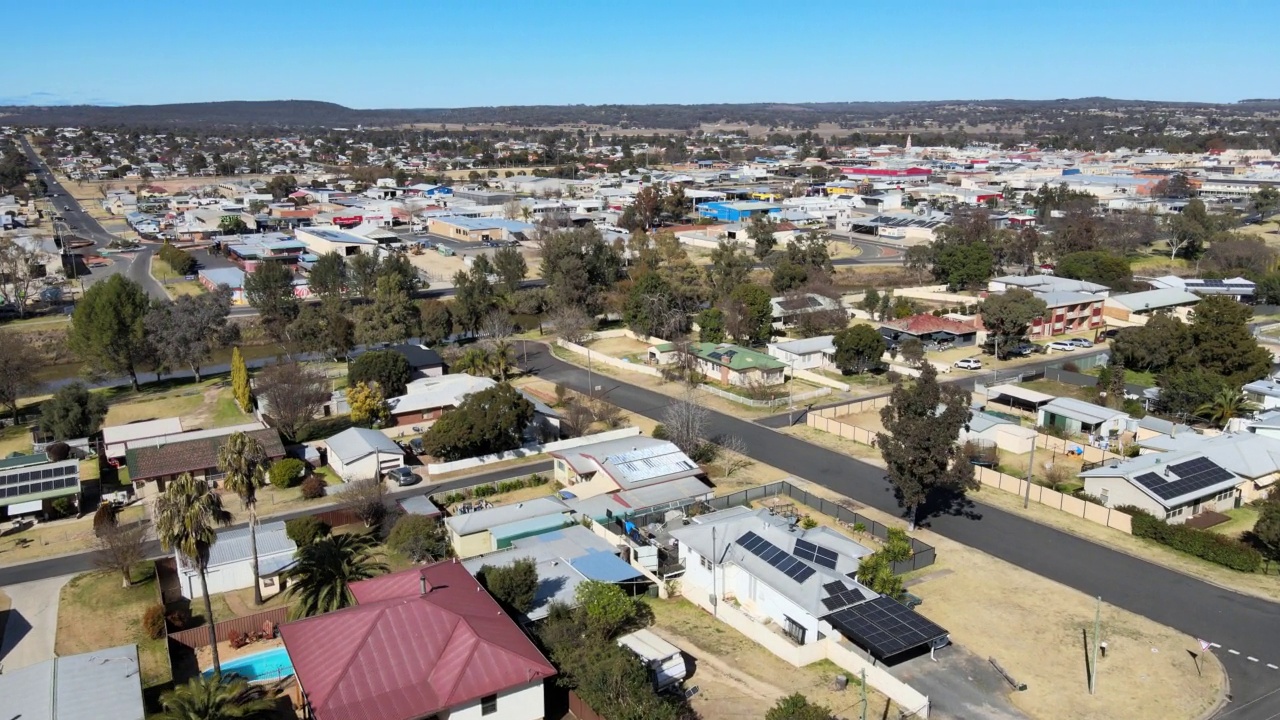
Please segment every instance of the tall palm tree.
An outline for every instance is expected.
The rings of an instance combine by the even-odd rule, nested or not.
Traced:
[[[177,686],[161,698],[162,712],[155,716],[161,720],[268,720],[276,715],[276,697],[265,685],[253,685],[240,678],[229,678],[218,675],[213,677],[195,677],[184,685]]]
[[[157,498],[154,508],[154,522],[158,539],[166,551],[175,550],[183,556],[189,564],[197,569],[200,578],[209,633],[215,674],[221,673],[213,615],[206,574],[211,547],[217,542],[216,527],[231,524],[231,514],[224,509],[220,499],[204,480],[197,480],[189,473],[183,473],[170,483],[164,492]]]
[[[254,603],[259,606],[263,602],[259,578],[259,567],[256,540],[256,529],[258,522],[256,510],[256,489],[265,482],[268,459],[264,448],[257,439],[242,432],[235,432],[218,451],[218,469],[226,473],[224,483],[226,488],[239,496],[248,512],[254,585]]]
[[[450,366],[452,372],[484,376],[492,375],[493,364],[491,354],[486,348],[476,345],[466,349]]]
[[[290,601],[298,600],[291,613],[295,618],[314,616],[354,605],[354,599],[349,588],[350,583],[370,578],[388,571],[388,566],[375,558],[377,542],[373,535],[368,533],[347,533],[323,538],[301,548],[298,552],[297,562],[287,575],[288,585],[286,595]]]
[[[1201,417],[1224,427],[1233,419],[1245,415],[1251,414],[1259,410],[1259,406],[1248,400],[1241,391],[1223,387],[1210,401],[1198,406],[1195,413]]]

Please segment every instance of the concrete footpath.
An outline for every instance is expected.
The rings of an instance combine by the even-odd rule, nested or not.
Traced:
[[[0,667],[7,671],[53,659],[56,634],[60,590],[74,576],[66,575],[4,587],[4,591],[13,602],[6,620],[3,644],[0,648]]]

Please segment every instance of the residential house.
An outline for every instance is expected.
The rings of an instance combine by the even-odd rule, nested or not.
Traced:
[[[583,445],[568,449],[548,452],[554,460],[554,478],[577,498],[583,499],[609,493],[689,479],[703,492],[709,489],[701,482],[704,474],[699,466],[672,442],[641,436],[637,436]]]
[[[770,299],[772,318],[775,327],[789,327],[795,325],[802,316],[813,313],[835,311],[844,315],[847,321],[847,311],[839,300],[814,293],[800,294],[775,297]]]
[[[503,567],[522,559],[530,559],[537,565],[539,586],[531,608],[525,615],[531,622],[546,618],[552,602],[559,602],[572,606],[576,603],[575,592],[580,584],[589,580],[610,583],[636,582],[643,574],[620,557],[620,549],[582,525],[574,524],[558,530],[513,540],[507,549],[468,559],[462,563],[474,576],[485,566]]]
[[[430,427],[443,413],[458,407],[468,395],[495,387],[498,383],[492,379],[460,373],[420,378],[409,382],[405,394],[387,400],[394,427]],[[559,434],[560,414],[524,390],[517,391],[534,406],[536,419],[530,431]]]
[[[1261,380],[1254,381],[1244,385],[1242,389],[1246,399],[1264,411],[1280,408],[1280,384],[1275,377],[1269,377]]]
[[[51,461],[44,452],[29,454],[19,454],[0,459],[0,506],[8,517],[12,518],[24,515],[48,512],[51,502],[59,498],[69,497],[78,508],[80,502],[81,484],[79,459],[73,456],[61,461]]]
[[[1159,289],[1115,295],[1104,300],[1104,313],[1107,317],[1122,321],[1137,322],[1159,312],[1172,312],[1184,318],[1186,310],[1197,304],[1201,298],[1194,294],[1180,289],[1163,288]]]
[[[1070,434],[1101,436],[1105,437],[1126,431],[1129,416],[1121,411],[1067,397],[1058,397],[1038,407],[1037,426],[1042,427],[1056,427]]]
[[[102,429],[102,438],[103,452],[107,458],[124,458],[129,442],[142,441],[181,434],[183,430],[181,417],[170,417],[136,422],[117,426],[106,427]]]
[[[280,631],[306,704],[303,715],[314,720],[419,720],[429,718],[516,720],[539,720],[547,715],[543,684],[557,672],[519,627],[458,561],[447,561],[353,583],[350,588],[357,605],[283,625]]]
[[[145,711],[137,646],[131,644],[58,657],[21,668],[7,668],[0,676],[0,696],[3,700],[5,717],[15,720],[144,720]]]
[[[211,595],[252,587],[254,582],[252,545],[248,526],[218,532],[216,541],[210,548],[205,578]],[[256,529],[256,545],[260,589],[264,598],[272,597],[283,590],[283,575],[295,562],[296,543],[289,538],[283,521],[260,523]],[[175,553],[180,588],[184,598],[193,599],[203,597],[203,589],[198,570],[180,553]]]
[[[880,322],[879,331],[890,344],[899,345],[907,339],[916,339],[922,343],[949,344],[956,347],[967,347],[976,345],[978,329],[971,323],[927,314],[917,314],[905,318]]]
[[[409,365],[413,378],[420,378],[439,377],[447,372],[446,364],[439,354],[433,349],[421,344],[407,342],[383,347],[379,346],[372,346],[350,355],[353,360],[366,352],[374,350],[382,350],[394,352],[404,356]]]
[[[689,518],[690,524],[669,531],[677,543],[685,572],[680,581],[684,596],[709,599],[710,604],[730,603],[758,622],[772,625],[795,645],[810,645],[839,632],[880,660],[896,657],[918,647],[939,647],[947,642],[948,632],[889,597],[880,595],[856,580],[861,559],[871,554],[872,550],[826,527],[800,529],[784,516],[772,514],[766,509],[753,510],[741,507]],[[869,631],[879,625],[878,633]]]
[[[215,290],[220,286],[226,286],[230,289],[232,305],[243,306],[248,304],[247,296],[244,289],[245,279],[245,272],[239,268],[233,267],[226,268],[202,268],[198,270],[197,279],[204,287],[211,291]]]
[[[688,345],[687,351],[692,358],[692,366],[700,373],[711,380],[735,387],[750,387],[776,385],[785,382],[786,365],[769,355],[728,343],[718,343],[695,342]],[[649,362],[656,364],[663,364],[677,361],[679,353],[675,345],[670,342],[648,348]]]
[[[367,428],[352,427],[324,440],[324,445],[327,450],[327,463],[345,482],[381,478],[388,472],[404,466],[404,450],[393,440],[381,431]]]
[[[184,473],[190,473],[198,479],[203,479],[214,485],[226,475],[217,466],[218,453],[231,434],[237,431],[234,427],[188,433],[157,440],[145,440],[128,443],[125,459],[130,478],[137,494],[143,498],[164,492],[167,482]],[[269,460],[281,459],[285,454],[279,434],[275,429],[255,429],[245,432],[262,445]]]
[[[1100,499],[1107,507],[1135,506],[1170,523],[1181,523],[1205,511],[1224,511],[1236,506],[1240,491],[1241,478],[1215,463],[1198,450],[1180,452],[1154,453],[1123,460],[1112,460],[1099,467],[1080,473],[1085,485],[1085,492]]]
[[[771,343],[767,346],[768,354],[796,370],[810,370],[830,367],[835,361],[834,334],[777,343]]]
[[[451,545],[458,557],[463,559],[496,551],[509,547],[514,540],[564,528],[574,523],[568,508],[563,501],[556,497],[539,497],[527,501],[481,509],[449,517],[445,521]]]
[[[1203,435],[1192,432],[1179,432],[1172,435],[1160,435],[1144,439],[1139,443],[1144,452],[1156,452],[1169,453],[1196,451],[1241,479],[1238,489],[1242,503],[1266,497],[1280,477],[1280,440],[1265,433],[1246,432]]]

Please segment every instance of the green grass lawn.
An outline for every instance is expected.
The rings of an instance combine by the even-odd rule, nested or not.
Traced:
[[[6,457],[12,453],[29,453],[32,449],[32,445],[29,426],[23,425],[0,428],[0,457]]]
[[[198,295],[208,291],[198,280],[185,280],[184,277],[175,272],[171,266],[157,256],[153,256],[150,269],[152,277],[161,283],[170,295],[176,297],[186,295]]]
[[[1223,513],[1232,518],[1228,522],[1209,528],[1216,533],[1237,538],[1241,533],[1252,529],[1256,523],[1259,513],[1257,508],[1247,504]]]
[[[1125,368],[1125,379],[1126,383],[1140,385],[1146,387],[1156,387],[1156,377],[1151,371],[1139,371]],[[1095,376],[1099,376],[1104,366],[1096,366],[1087,371],[1087,373]]]
[[[1088,387],[1083,387],[1051,380],[1037,380],[1019,384],[1023,387],[1058,397],[1069,397],[1088,402],[1097,403],[1097,389]]]
[[[147,563],[134,568],[134,584],[128,588],[122,588],[120,575],[113,572],[86,573],[73,578],[61,591],[55,649],[59,656],[82,653],[128,644],[138,644],[142,683],[145,688],[165,683],[172,678],[165,639],[151,640],[142,629],[143,614],[150,605],[158,603],[159,597],[153,564]]]

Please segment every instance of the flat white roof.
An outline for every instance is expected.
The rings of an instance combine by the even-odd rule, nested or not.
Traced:
[[[1054,396],[1018,386],[1010,384],[993,385],[987,388],[987,397],[994,396],[1004,395],[1022,400],[1026,402],[1038,405],[1050,402],[1056,398]]]
[[[181,419],[177,417],[170,417],[144,421],[103,428],[103,442],[108,445],[139,439],[179,433],[183,432]]]

